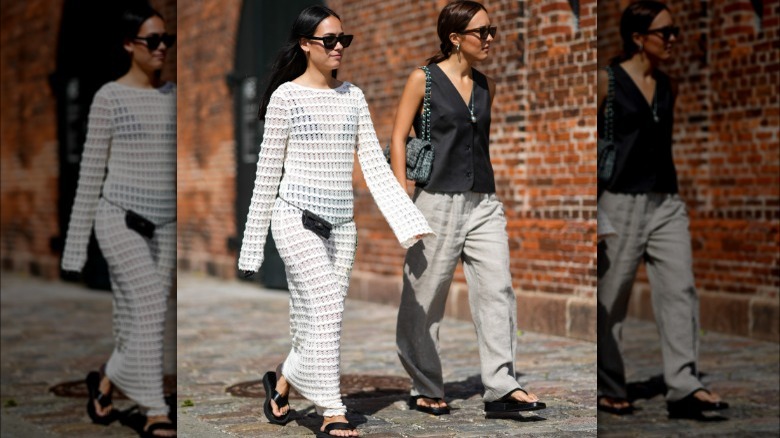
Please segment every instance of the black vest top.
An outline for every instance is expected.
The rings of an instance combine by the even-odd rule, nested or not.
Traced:
[[[490,95],[486,76],[472,68],[474,87],[474,113],[477,119],[477,123],[471,123],[471,116],[467,105],[454,85],[437,64],[429,64],[431,75],[431,140],[434,150],[434,158],[430,181],[426,184],[416,183],[429,192],[461,192],[472,191],[482,193],[495,193],[494,176],[489,154],[489,133],[491,120],[490,105]],[[415,117],[413,126],[417,135],[422,138],[420,114]]]
[[[672,134],[674,98],[669,77],[660,71],[655,72],[658,123],[654,121],[652,107],[628,74],[619,64],[613,62],[611,66],[615,77],[614,116],[613,132],[616,149],[616,173],[611,182],[604,188],[615,193],[630,193],[634,194],[654,192],[667,193],[677,193],[678,189],[676,172],[672,154]],[[605,133],[604,118],[604,105],[599,109],[598,126],[599,133]]]

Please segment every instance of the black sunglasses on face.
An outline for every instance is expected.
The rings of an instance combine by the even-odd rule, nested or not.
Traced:
[[[325,49],[330,50],[334,49],[336,47],[337,43],[341,43],[342,47],[346,48],[349,47],[355,35],[348,35],[342,34],[337,36],[333,35],[327,35],[323,37],[318,37],[310,36],[305,38],[315,40],[321,40]]]
[[[133,39],[145,41],[146,45],[150,51],[156,50],[159,46],[162,41],[168,49],[175,43],[176,36],[165,33],[161,34],[154,33],[143,37],[138,36]]]
[[[660,34],[664,41],[668,41],[673,35],[676,39],[680,33],[680,26],[665,26],[660,28],[647,30],[646,34],[655,33]]]
[[[487,40],[489,34],[492,38],[495,38],[497,31],[497,26],[483,26],[478,28],[468,29],[459,33],[463,34],[475,32],[479,32],[479,38],[484,41]]]

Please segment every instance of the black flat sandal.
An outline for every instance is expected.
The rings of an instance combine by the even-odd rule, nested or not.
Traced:
[[[629,415],[634,413],[635,408],[630,402],[628,406],[620,408],[603,404],[601,402],[602,399],[608,399],[612,401],[627,401],[626,399],[601,396],[597,398],[597,410],[609,413],[620,416]]]
[[[668,417],[671,419],[701,419],[703,411],[715,411],[729,409],[729,404],[723,401],[715,402],[711,402],[700,400],[694,396],[695,392],[702,390],[709,393],[707,389],[699,389],[680,400],[667,402]]]
[[[408,405],[409,409],[415,410],[437,416],[442,415],[450,414],[450,410],[449,406],[441,407],[437,407],[425,406],[417,404],[417,401],[422,398],[431,399],[439,403],[444,400],[441,398],[425,396],[426,395],[418,395],[416,396],[412,396],[409,398]]]
[[[335,436],[330,434],[331,431],[336,430],[344,430],[353,431],[357,429],[355,426],[348,422],[336,422],[328,424],[326,427],[325,425],[324,431],[318,431],[315,438],[329,438]]]
[[[516,413],[520,412],[541,410],[546,408],[546,404],[542,402],[520,402],[512,398],[511,395],[517,391],[521,391],[527,395],[528,393],[524,390],[518,387],[507,394],[497,401],[493,402],[485,402],[485,409],[486,418],[499,418],[514,417]]]
[[[287,397],[280,394],[275,389],[277,383],[276,374],[274,371],[268,371],[263,378],[263,384],[265,391],[264,414],[271,424],[284,425],[289,421],[290,409],[283,415],[278,417],[274,415],[270,402],[273,400],[279,409],[288,406],[288,401]]]
[[[147,429],[142,430],[142,438],[161,438],[165,436],[153,433],[156,431],[161,430],[171,430],[176,431],[176,427],[173,423],[167,422],[159,422],[151,424]],[[177,437],[174,434],[171,438]]]
[[[113,384],[111,391],[107,394],[103,394],[99,389],[101,380],[104,375],[102,366],[101,372],[93,371],[88,374],[85,380],[89,395],[89,399],[87,405],[87,412],[92,422],[96,424],[107,425],[116,420],[118,412],[113,408],[108,414],[102,415],[98,415],[95,405],[96,400],[102,409],[112,405],[112,401],[111,394],[113,390]]]

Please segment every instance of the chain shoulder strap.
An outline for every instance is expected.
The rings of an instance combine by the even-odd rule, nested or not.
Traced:
[[[430,142],[430,117],[431,111],[430,107],[431,89],[431,74],[429,68],[426,66],[422,66],[421,69],[425,72],[426,76],[425,96],[424,97],[422,118],[421,122],[422,134],[422,140]]]
[[[606,69],[608,76],[608,91],[605,109],[605,140],[611,142],[614,140],[614,110],[615,88],[615,80],[614,73],[611,67],[607,65]]]

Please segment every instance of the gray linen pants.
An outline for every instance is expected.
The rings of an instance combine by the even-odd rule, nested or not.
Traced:
[[[664,379],[667,387],[666,400],[673,401],[681,399],[703,386],[698,378],[697,366],[699,319],[699,306],[692,270],[692,253],[688,217],[685,204],[677,194],[620,194],[605,192],[599,200],[598,209],[606,214],[617,234],[606,238],[599,254],[599,271],[603,272],[598,281],[598,395],[614,398],[627,398],[625,371],[620,345],[622,325],[626,316],[630,294],[640,262],[644,259],[652,293],[651,300],[661,341]]]
[[[444,396],[442,369],[439,354],[439,326],[444,314],[446,300],[458,260],[462,259],[469,290],[469,303],[478,338],[482,380],[485,390],[484,401],[495,401],[518,387],[514,366],[516,343],[516,300],[511,281],[508,242],[503,206],[494,194],[468,192],[462,193],[431,193],[417,188],[413,199],[437,236],[425,238],[408,250],[404,266],[403,289],[397,324],[397,343],[400,360],[412,379],[412,394],[440,398]]]

